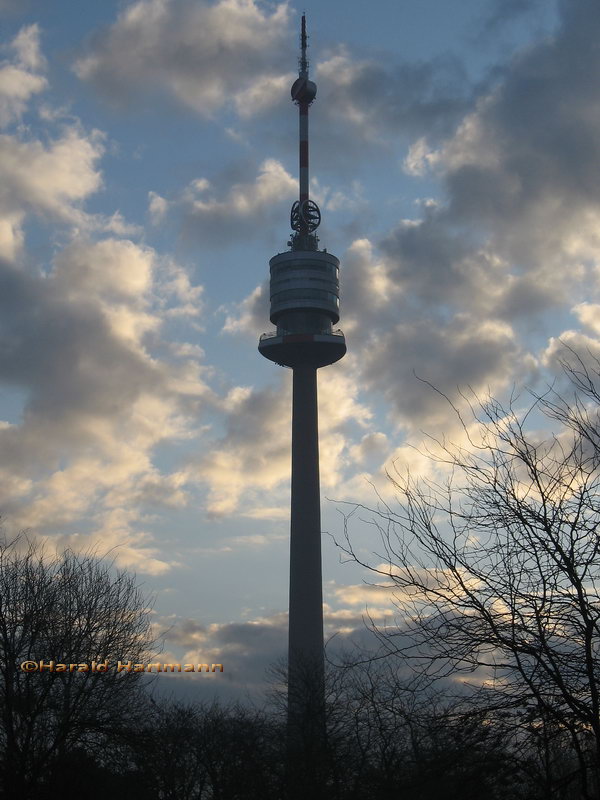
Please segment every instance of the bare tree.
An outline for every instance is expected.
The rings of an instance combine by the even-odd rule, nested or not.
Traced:
[[[267,800],[281,798],[283,789],[284,736],[278,725],[263,712],[237,704],[201,703],[186,703],[161,700],[153,703],[144,725],[130,741],[125,757],[135,767],[134,776],[139,778],[140,795],[158,800]]]
[[[583,359],[571,352],[563,365],[570,382],[570,392],[560,395],[552,389],[542,396],[531,395],[527,410],[519,412],[516,397],[505,406],[493,399],[470,401],[473,418],[465,422],[456,408],[467,442],[463,447],[435,439],[426,451],[436,464],[439,480],[414,480],[410,474],[390,476],[400,500],[397,508],[380,500],[367,519],[378,528],[383,548],[376,564],[362,561],[352,549],[346,517],[345,552],[391,586],[399,613],[398,626],[376,631],[387,652],[402,656],[416,671],[438,680],[473,673],[469,684],[479,686],[478,701],[490,714],[510,711],[516,730],[526,718],[531,731],[568,737],[576,765],[570,776],[582,798],[598,798],[600,758],[600,536],[600,361]],[[543,437],[530,429],[542,419],[552,431]],[[559,776],[548,775],[549,786],[566,781],[564,768]]]
[[[440,797],[440,786],[446,798],[502,800],[506,797],[534,800],[538,795],[528,776],[523,759],[511,746],[511,737],[501,725],[491,725],[479,709],[467,709],[441,689],[432,687],[430,682],[409,681],[393,657],[369,657],[369,653],[346,653],[344,662],[327,672],[330,707],[328,717],[329,743],[335,780],[333,797],[375,799],[402,796],[427,800]]]
[[[21,538],[0,544],[0,714],[3,722],[0,731],[0,753],[3,765],[2,783],[5,797],[34,797],[39,788],[65,769],[72,752],[99,746],[109,737],[116,737],[134,721],[140,698],[142,673],[117,671],[117,660],[130,660],[139,663],[148,656],[152,643],[148,601],[140,591],[133,576],[113,569],[113,564],[89,554],[78,555],[68,550],[59,555],[47,556],[39,545]],[[40,663],[54,662],[55,667],[26,673],[20,666],[25,662]],[[103,664],[108,660],[107,672],[92,671],[93,663]],[[59,671],[58,664],[64,664],[67,669]]]

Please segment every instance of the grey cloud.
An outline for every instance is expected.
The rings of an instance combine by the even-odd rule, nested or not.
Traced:
[[[600,160],[600,113],[597,102],[597,89],[600,76],[600,53],[596,45],[600,34],[600,9],[584,0],[573,0],[561,4],[561,27],[554,38],[526,51],[515,61],[502,82],[474,114],[478,130],[474,136],[463,130],[447,148],[448,167],[446,181],[450,202],[448,217],[451,221],[482,226],[507,255],[529,267],[538,265],[541,257],[564,253],[564,239],[574,227],[583,224],[585,212],[596,208],[600,198],[600,184],[597,177]]]
[[[223,330],[228,333],[241,333],[245,335],[258,336],[268,328],[270,308],[269,283],[268,278],[227,315]]]
[[[0,14],[12,15],[13,14],[21,16],[28,10],[32,0],[0,0]]]
[[[271,499],[275,488],[289,472],[289,435],[280,422],[282,416],[289,412],[290,385],[280,380],[277,387],[269,387],[259,390],[252,390],[239,387],[233,389],[223,403],[225,433],[220,439],[212,442],[207,455],[196,461],[192,468],[196,470],[200,478],[211,486],[206,508],[210,514],[218,515],[231,513],[236,509],[243,494],[250,490],[269,490]]]
[[[47,419],[66,418],[75,413],[111,415],[127,404],[143,389],[156,388],[159,377],[150,367],[112,335],[106,322],[93,303],[66,303],[54,289],[51,279],[32,278],[10,266],[0,266],[1,310],[0,334],[2,345],[0,352],[0,379],[27,389],[30,393],[25,414],[41,414]]]
[[[408,303],[416,300],[450,303],[463,293],[467,278],[461,269],[462,263],[471,250],[465,238],[439,222],[436,216],[430,216],[417,225],[410,224],[400,224],[381,244],[381,250],[389,259],[390,278],[405,288]]]
[[[470,385],[477,391],[501,391],[511,380],[537,380],[535,359],[517,333],[539,323],[538,334],[552,330],[551,311],[566,310],[593,291],[594,275],[585,275],[585,265],[598,260],[600,120],[596,98],[600,65],[600,9],[580,0],[562,4],[561,23],[554,38],[545,38],[507,63],[493,87],[487,86],[468,111],[458,102],[464,116],[453,133],[432,152],[429,164],[437,171],[445,196],[439,204],[425,207],[421,221],[402,221],[378,243],[356,241],[343,259],[341,327],[348,326],[348,340],[362,387],[384,394],[400,423],[419,426],[442,419],[446,403],[415,378],[412,370],[451,395],[457,387]],[[376,104],[390,100],[393,89],[374,65],[357,65],[340,55],[337,63],[349,73],[329,65],[331,82],[337,78],[338,108],[350,101],[354,84]],[[255,327],[264,312],[261,294],[255,293],[246,303],[246,321]],[[391,105],[382,124],[393,124],[406,112]],[[424,71],[417,81],[422,88],[436,73]],[[434,140],[441,129],[434,126]]]
[[[533,322],[536,317],[540,317],[551,308],[559,306],[563,303],[563,296],[557,293],[555,287],[542,283],[533,276],[526,275],[515,277],[514,281],[508,282],[496,308],[497,316],[510,320],[526,320]]]
[[[449,408],[446,400],[419,379],[430,382],[440,391],[451,397],[456,397],[458,387],[472,386],[476,390],[485,391],[487,386],[500,385],[509,377],[515,378],[516,358],[520,352],[512,339],[503,328],[481,326],[470,320],[458,317],[449,323],[437,326],[433,320],[421,319],[399,324],[395,329],[371,344],[371,351],[363,370],[363,376],[369,388],[382,394],[398,417],[409,420],[415,425],[432,425],[442,422],[448,416]]]
[[[208,629],[206,625],[195,620],[189,619],[177,620],[177,625],[167,627],[166,635],[169,641],[175,644],[185,646],[191,646],[190,642],[194,636],[202,635],[207,633]]]
[[[152,252],[124,241],[110,240],[95,243],[76,240],[56,257],[53,271],[47,275],[24,266],[0,263],[0,383],[18,388],[25,396],[20,420],[0,424],[0,508],[12,527],[25,527],[43,535],[65,534],[64,543],[74,547],[99,545],[103,550],[114,546],[119,563],[153,573],[169,569],[158,550],[149,546],[151,537],[141,529],[140,507],[146,487],[169,485],[168,501],[185,504],[184,475],[162,475],[152,463],[151,452],[156,442],[181,432],[179,392],[169,384],[175,368],[150,357],[142,345],[145,330],[151,330],[159,319],[146,304],[144,291],[151,286]],[[115,281],[116,301],[106,287],[107,279],[125,259],[130,271]],[[86,268],[70,270],[79,257]]]
[[[540,7],[549,0],[492,0],[488,8],[484,10],[477,26],[477,39],[483,37],[487,40],[493,35],[497,35],[499,31],[509,26],[523,23],[523,19],[531,15],[539,13]]]
[[[222,663],[225,671],[208,687],[202,686],[199,690],[216,694],[222,700],[252,698],[257,701],[268,690],[271,679],[268,672],[276,663],[281,663],[286,651],[287,629],[287,615],[281,612],[266,619],[245,623],[228,623],[205,626],[192,620],[178,620],[166,637],[166,647],[169,651],[173,643],[178,649],[178,658],[196,658],[202,663]],[[185,696],[192,691],[198,691],[197,681],[179,679],[173,686],[177,693]]]
[[[462,65],[455,57],[447,56],[428,62],[402,62],[393,57],[387,65],[374,60],[359,61],[343,51],[318,65],[317,80],[321,76],[319,103],[325,116],[339,129],[340,117],[355,136],[358,131],[365,139],[379,140],[382,134],[409,138],[419,136],[426,132],[433,138],[448,135],[472,102],[471,87]]]
[[[459,386],[500,391],[509,381],[535,379],[533,359],[515,331],[539,322],[538,335],[553,329],[550,313],[593,297],[596,277],[591,267],[599,258],[597,229],[600,216],[600,113],[596,95],[600,76],[600,8],[582,0],[561,3],[561,23],[555,36],[528,48],[510,62],[496,86],[485,91],[451,136],[428,157],[441,180],[446,197],[439,205],[428,208],[418,224],[402,222],[367,257],[350,260],[345,285],[357,278],[359,291],[346,290],[344,311],[356,329],[354,339],[359,351],[358,364],[367,386],[384,394],[401,422],[421,425],[440,418],[439,398],[413,378],[412,369],[442,390],[451,393]],[[377,286],[375,268],[380,269],[387,301]],[[358,274],[366,269],[372,279]]]
[[[25,480],[35,475],[40,478],[50,470],[58,469],[61,458],[81,456],[106,436],[105,420],[116,426],[128,415],[131,406],[142,392],[159,393],[164,390],[161,374],[115,337],[97,308],[91,302],[69,303],[56,290],[51,279],[32,276],[10,265],[0,264],[0,383],[25,391],[25,398],[21,423],[0,430],[0,462],[14,474]],[[18,517],[20,500],[3,492],[2,513]]]
[[[247,162],[237,170],[230,168],[210,181],[203,177],[192,182],[175,202],[182,214],[182,230],[185,238],[201,241],[215,246],[226,247],[233,241],[246,241],[257,238],[270,229],[274,231],[281,229],[297,191],[297,182],[276,159],[267,159],[257,166],[254,174],[250,176]],[[280,235],[283,240],[285,228]]]
[[[196,652],[204,663],[224,663],[224,671],[210,687],[200,687],[200,691],[213,693],[223,700],[251,698],[255,701],[263,699],[274,683],[273,669],[284,665],[287,655],[287,614],[282,612],[250,622],[215,624],[206,627],[191,620],[178,620],[166,637],[166,647],[169,651],[171,642],[189,655]],[[324,615],[327,658],[333,663],[341,663],[347,654],[356,653],[359,649],[374,651],[376,644],[373,634],[366,628],[360,611],[351,616],[345,615],[343,621],[345,632],[339,633],[340,620],[326,609]],[[198,679],[181,679],[174,683],[169,675],[169,686],[160,685],[161,690],[174,690],[185,697],[198,689]],[[202,636],[195,635],[198,628],[202,629]],[[190,631],[191,635],[185,635],[184,630]]]
[[[115,103],[125,106],[145,98],[188,106],[204,117],[212,117],[226,107],[235,111],[244,130],[260,129],[261,142],[269,141],[279,150],[289,144],[283,108],[289,101],[289,82],[293,77],[295,57],[290,58],[290,41],[294,41],[288,4],[273,5],[270,13],[255,2],[192,2],[188,0],[139,0],[126,6],[113,25],[96,33],[74,66],[76,73]],[[319,130],[314,130],[315,164],[326,169],[348,167],[341,160],[369,143],[380,149],[384,139],[392,146],[400,136],[405,139],[426,134],[439,138],[447,136],[472,103],[473,89],[461,62],[450,54],[429,62],[405,62],[392,53],[360,59],[341,46],[313,57],[313,69],[319,85]],[[286,131],[283,140],[274,131]],[[277,117],[277,126],[272,125],[274,113]]]
[[[120,237],[92,238],[102,230],[122,236],[132,230],[117,212],[110,218],[87,214],[83,203],[103,184],[98,162],[103,152],[103,133],[86,134],[78,122],[47,107],[35,132],[25,125],[2,137],[0,195],[0,382],[16,399],[9,418],[0,420],[0,510],[11,532],[24,527],[67,546],[113,550],[120,564],[156,575],[171,566],[152,542],[140,509],[150,492],[157,503],[185,504],[185,473],[163,474],[152,461],[155,443],[194,432],[195,403],[205,389],[195,357],[175,364],[159,356],[164,345],[157,333],[170,315],[186,316],[195,313],[202,288],[192,286],[182,269],[169,259],[161,260],[152,249]],[[22,29],[11,45],[21,69],[39,69],[46,63],[38,47],[38,27],[31,25]],[[43,222],[53,222],[52,239],[29,253],[25,233],[31,219],[34,238],[44,233]],[[46,250],[50,243],[55,254],[51,267],[36,264],[34,253]],[[21,84],[8,83],[9,89],[20,92],[23,103],[30,97]],[[59,119],[60,137],[52,137],[53,124]]]

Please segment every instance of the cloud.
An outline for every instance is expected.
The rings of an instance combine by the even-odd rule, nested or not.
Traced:
[[[153,460],[157,443],[196,437],[198,402],[211,394],[206,384],[201,351],[182,340],[184,320],[202,315],[202,287],[193,285],[184,268],[150,248],[125,237],[139,232],[117,211],[109,216],[88,213],[86,203],[103,185],[104,134],[85,131],[80,123],[47,106],[36,129],[24,125],[0,136],[0,382],[19,398],[17,411],[0,425],[0,506],[8,529],[28,528],[40,536],[77,547],[114,548],[119,564],[157,575],[175,565],[154,543],[146,511],[182,507],[188,502],[189,474],[177,468],[162,471]],[[37,26],[24,27],[9,47],[14,56],[11,75],[30,75],[44,67]],[[47,262],[39,265],[24,233],[29,227],[39,235],[47,224],[52,224],[52,244]],[[175,317],[179,322],[177,343],[171,343],[167,329]],[[10,106],[12,114],[22,113],[28,92],[21,92],[19,104]],[[0,90],[17,86],[0,80]],[[175,358],[169,345],[178,348]]]
[[[32,24],[22,28],[11,42],[9,46],[15,53],[19,64],[23,67],[32,70],[38,70],[43,69],[46,65],[46,60],[41,51],[40,46],[40,30],[38,24]]]
[[[241,512],[241,516],[255,519],[281,521],[287,521],[289,518],[289,509],[286,505],[285,507],[256,507]],[[261,545],[268,543],[266,537],[262,537],[252,543]]]
[[[282,143],[274,131],[281,130],[283,108],[289,104],[289,89],[294,78],[295,57],[290,57],[290,44],[297,34],[290,24],[292,16],[288,3],[264,4],[251,0],[221,0],[213,3],[188,0],[137,0],[126,5],[112,25],[96,32],[74,65],[76,74],[121,108],[130,108],[137,102],[167,103],[172,113],[179,106],[189,108],[206,119],[220,119],[228,136],[247,145],[258,133],[261,143],[269,142],[273,151],[280,152]],[[387,153],[416,135],[428,135],[437,141],[446,136],[472,103],[473,88],[460,61],[450,56],[427,62],[412,63],[400,60],[393,53],[379,58],[360,57],[344,45],[314,55],[311,68],[319,86],[319,128],[312,133],[316,152],[322,155],[323,170],[347,174],[348,158],[360,159],[380,153],[382,143]],[[238,118],[232,126],[231,113]]]
[[[418,378],[426,380],[462,407],[458,388],[500,394],[514,383],[536,385],[550,363],[544,353],[548,337],[571,311],[593,336],[600,258],[600,188],[595,178],[600,167],[596,89],[600,58],[596,44],[600,30],[600,13],[579,0],[561,5],[561,18],[555,34],[525,48],[480,88],[478,98],[452,92],[457,70],[444,87],[436,78],[437,65],[419,73],[415,66],[416,86],[434,85],[424,106],[405,128],[414,138],[405,163],[414,176],[439,180],[440,192],[435,202],[422,203],[416,219],[401,219],[384,237],[360,236],[341,256],[342,326],[350,349],[340,368],[360,390],[361,402],[385,401],[393,424],[404,433],[406,448],[395,451],[401,462],[423,469],[423,462],[407,449],[423,440],[421,430],[457,432],[453,410],[444,397]],[[338,51],[318,66],[323,86],[331,85],[332,99],[322,104],[330,109],[341,108],[353,136],[381,140],[415,110],[409,95],[405,107],[397,102],[385,68]],[[335,462],[346,471],[345,489],[357,487],[357,465],[378,484],[394,449],[367,426],[358,437],[344,428],[345,446],[332,446]],[[226,320],[224,331],[256,335],[266,328],[268,291],[264,284],[254,290]],[[439,114],[440,121],[426,134],[424,121]],[[567,329],[567,339],[585,343],[586,338]],[[333,467],[331,486],[340,478]],[[366,454],[369,442],[379,445]]]
[[[28,8],[29,4],[29,0],[0,0],[0,13],[5,14],[12,14],[16,12],[22,13]]]
[[[218,693],[219,698],[248,699],[249,694],[258,699],[266,690],[269,682],[268,671],[275,663],[281,662],[286,650],[287,628],[287,613],[274,613],[242,623],[210,623],[200,620],[181,617],[169,617],[156,619],[157,631],[166,631],[166,647],[176,663],[222,663],[225,669],[216,685],[212,686],[211,690]],[[179,680],[175,690],[183,693],[192,689],[197,692],[197,683],[190,680]]]
[[[157,225],[164,219],[168,209],[168,201],[157,193],[151,190],[148,194],[148,209],[152,223],[152,224]]]
[[[114,227],[119,221],[118,216],[108,220],[100,216],[90,216],[83,211],[81,203],[101,187],[102,181],[97,164],[104,151],[101,133],[84,134],[77,125],[66,127],[59,138],[46,143],[33,139],[24,139],[17,135],[0,135],[0,257],[11,260],[17,259],[23,244],[23,222],[28,215],[33,215],[84,230]]]
[[[267,280],[262,285],[257,287],[245,298],[233,308],[233,312],[227,314],[223,329],[223,333],[234,334],[243,334],[257,337],[265,331],[265,327],[269,325],[269,285]]]
[[[227,176],[226,186],[222,189],[216,188],[205,178],[194,179],[184,190],[177,204],[182,211],[184,230],[189,237],[198,237],[215,245],[225,246],[233,240],[244,240],[263,232],[267,224],[278,224],[285,215],[283,209],[285,200],[290,204],[297,193],[297,181],[286,171],[281,163],[274,159],[266,159],[258,168],[254,181],[231,183],[231,175]]]
[[[67,542],[98,542],[102,547],[116,545],[119,563],[155,573],[167,568],[143,527],[142,509],[151,504],[158,508],[185,506],[188,477],[183,471],[164,474],[153,464],[152,452],[158,442],[193,436],[193,418],[187,397],[200,397],[207,389],[198,370],[188,371],[195,363],[195,353],[185,354],[183,364],[160,361],[150,351],[151,338],[163,325],[160,304],[154,303],[153,292],[164,276],[155,251],[128,241],[111,239],[95,242],[76,240],[58,253],[49,275],[30,275],[13,265],[1,264],[0,381],[26,392],[22,421],[0,429],[0,457],[5,475],[0,503],[12,526],[67,536]]]
[[[225,434],[211,443],[207,454],[189,468],[210,487],[207,505],[208,512],[218,516],[231,514],[240,509],[244,515],[271,519],[280,517],[280,511],[271,507],[276,498],[286,505],[290,470],[290,430],[289,423],[291,411],[291,371],[279,370],[277,384],[263,388],[233,387],[223,402]],[[336,370],[325,371],[319,375],[319,412],[328,423],[320,430],[320,473],[322,486],[331,488],[340,483],[346,463],[347,435],[351,435],[355,425],[364,428],[370,420],[370,411],[358,399],[358,390],[351,377]]]
[[[203,620],[180,617],[167,617],[156,620],[156,630],[166,631],[166,646],[170,655],[160,661],[171,661],[171,654],[176,663],[222,663],[225,671],[219,677],[219,683],[210,687],[221,699],[230,698],[261,699],[277,682],[277,670],[281,668],[287,657],[287,641],[288,615],[283,612],[269,612],[244,622],[208,623]],[[335,662],[341,661],[344,653],[355,652],[357,646],[370,644],[373,651],[375,647],[374,635],[366,629],[361,611],[353,608],[333,608],[324,603],[324,623],[327,658]],[[187,676],[187,680],[179,680],[175,690],[182,693],[198,691],[197,683]]]
[[[523,19],[532,14],[539,15],[542,4],[542,0],[492,0],[488,7],[484,12],[481,26],[477,33],[479,37],[484,36],[487,40],[491,35],[497,34],[503,27],[523,24]]]
[[[39,28],[36,24],[23,27],[6,49],[13,53],[13,60],[0,62],[0,127],[4,127],[20,118],[26,109],[29,100],[35,95],[47,88],[47,82],[44,76],[38,73],[45,68],[45,61],[40,51],[39,44]]]
[[[226,433],[222,438],[211,443],[205,456],[200,459],[196,467],[198,477],[209,484],[210,490],[207,502],[207,512],[216,515],[232,514],[240,505],[245,492],[255,489],[272,490],[289,475],[290,452],[289,431],[282,421],[289,418],[290,398],[289,381],[280,381],[278,386],[255,389],[248,387],[234,387],[228,394],[224,401]]]
[[[385,433],[381,432],[367,433],[363,436],[359,444],[353,446],[350,451],[350,456],[353,462],[357,465],[361,465],[370,459],[385,457],[389,452],[389,443],[388,438]]]
[[[78,77],[91,83],[113,102],[123,105],[158,90],[205,117],[211,117],[225,105],[232,104],[244,116],[252,115],[258,109],[262,110],[268,96],[263,90],[277,88],[282,80],[276,64],[283,63],[287,54],[287,29],[289,10],[286,3],[276,4],[268,11],[252,0],[223,0],[213,3],[184,0],[139,0],[125,7],[114,24],[95,35],[88,52],[77,60],[74,68]]]
[[[561,26],[556,36],[524,51],[513,63],[498,86],[479,100],[476,110],[466,116],[455,135],[447,141],[438,153],[438,163],[448,191],[449,203],[444,215],[449,222],[460,225],[466,222],[488,236],[491,245],[514,265],[560,281],[565,264],[596,257],[598,250],[598,205],[600,190],[593,173],[600,160],[600,148],[597,135],[600,119],[595,98],[600,56],[595,45],[600,27],[600,12],[581,0],[561,4]]]
[[[320,87],[319,100],[325,114],[335,118],[339,129],[340,116],[349,128],[364,141],[379,143],[391,134],[411,137],[426,132],[433,137],[449,133],[455,123],[469,106],[471,89],[466,72],[459,61],[449,56],[426,62],[398,62],[393,57],[386,63],[372,59],[357,58],[345,45],[336,50],[316,65],[316,77]]]
[[[96,192],[101,184],[100,174],[95,166],[103,151],[100,135],[84,136],[71,127],[58,139],[45,146],[39,141],[21,141],[17,137],[7,136],[0,137],[0,162],[2,166],[2,180],[3,186],[0,202],[3,208],[12,204],[32,207],[40,213],[50,213],[65,221],[76,221],[77,217],[73,204]]]
[[[247,162],[225,170],[210,180],[204,176],[195,178],[168,200],[154,191],[149,192],[149,214],[152,225],[159,225],[169,219],[174,219],[188,242],[200,241],[205,245],[222,248],[228,247],[234,242],[246,241],[259,238],[269,228],[280,230],[282,221],[289,213],[289,208],[297,193],[297,180],[291,176],[278,160],[269,158],[257,165],[255,175],[249,175],[252,162]]]
[[[600,336],[600,304],[584,302],[575,306],[573,310],[583,325],[593,332],[596,336]]]
[[[434,216],[422,221],[401,223],[378,246],[365,238],[354,242],[342,260],[344,272],[342,276],[343,300],[341,325],[346,332],[355,380],[363,391],[385,398],[395,420],[409,432],[448,422],[450,409],[446,400],[418,378],[428,381],[441,391],[454,397],[458,386],[471,386],[480,391],[501,389],[509,377],[515,377],[515,361],[521,358],[521,346],[510,324],[498,314],[495,284],[490,281],[490,269],[502,275],[502,269],[481,251],[475,252]]]
[[[471,111],[466,112],[453,133],[433,147],[422,135],[415,138],[406,163],[413,174],[439,179],[443,194],[437,203],[424,206],[418,219],[401,221],[379,242],[365,238],[355,241],[342,259],[343,300],[341,326],[346,328],[361,387],[385,397],[396,420],[411,436],[421,427],[449,424],[451,412],[445,400],[416,379],[413,372],[456,399],[456,387],[471,386],[476,392],[501,392],[510,384],[537,380],[542,362],[526,338],[555,330],[556,314],[572,309],[592,332],[593,305],[585,305],[596,290],[600,256],[600,186],[595,178],[600,167],[598,104],[596,100],[600,55],[596,45],[600,31],[600,12],[579,0],[561,4],[561,22],[554,37],[544,39],[515,56],[493,85],[485,87]]]

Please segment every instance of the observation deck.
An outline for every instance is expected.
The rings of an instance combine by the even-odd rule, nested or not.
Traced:
[[[346,354],[346,344],[344,334],[339,330],[328,330],[311,333],[296,333],[279,329],[275,331],[261,335],[258,347],[260,353],[265,357],[281,366],[294,367],[306,364],[317,368],[332,364],[341,359]]]
[[[270,321],[278,327],[276,331],[261,336],[258,349],[262,355],[280,365],[292,367],[302,364],[309,364],[317,368],[331,364],[342,358],[346,351],[345,337],[341,331],[332,329],[332,324],[339,322],[339,260],[332,253],[316,250],[293,250],[278,254],[270,259]]]

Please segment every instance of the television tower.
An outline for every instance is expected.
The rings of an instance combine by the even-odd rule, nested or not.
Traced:
[[[307,754],[306,744],[321,747],[324,740],[325,721],[324,702],[324,663],[317,396],[317,369],[338,361],[346,352],[345,338],[341,331],[331,329],[339,319],[339,259],[318,247],[318,238],[315,232],[322,220],[318,205],[309,198],[309,158],[308,113],[317,91],[316,84],[308,76],[306,21],[303,14],[301,26],[299,76],[292,86],[291,95],[299,110],[299,197],[292,206],[290,220],[292,232],[287,251],[270,258],[270,319],[277,331],[261,335],[258,351],[265,357],[293,371],[291,514],[288,677],[288,740]]]

